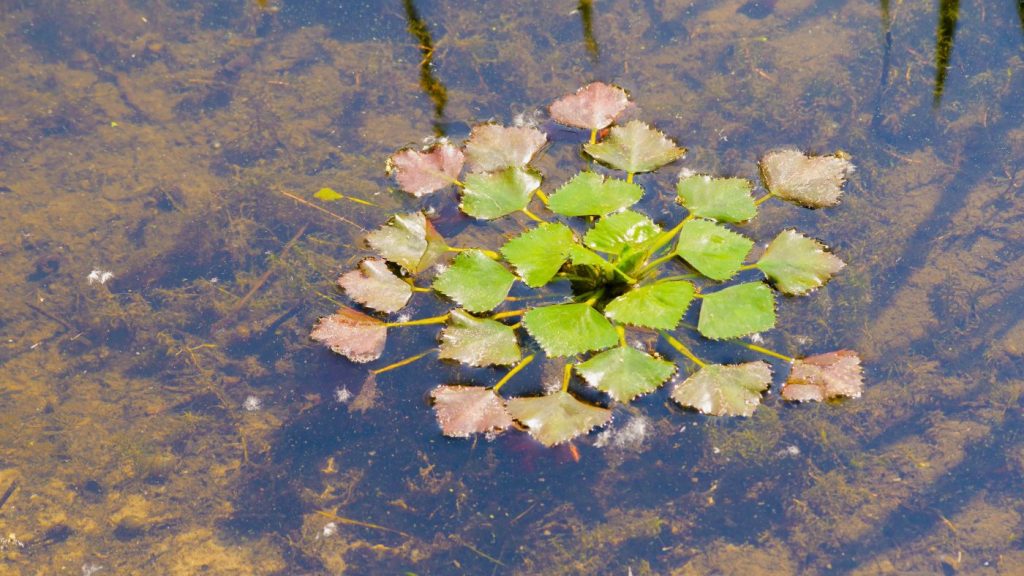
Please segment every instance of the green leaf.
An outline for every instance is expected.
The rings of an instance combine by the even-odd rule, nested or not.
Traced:
[[[787,229],[781,232],[769,245],[756,265],[772,282],[779,291],[793,295],[803,295],[827,283],[835,273],[839,272],[845,265],[843,261],[827,251],[824,245],[791,229]]]
[[[501,250],[503,257],[514,266],[519,275],[527,285],[536,288],[548,283],[558,272],[568,258],[570,250],[575,243],[571,229],[560,223],[546,223],[524,233],[506,243]]]
[[[532,308],[524,316],[524,323],[528,331],[549,356],[567,356],[610,347],[618,342],[617,332],[610,322],[590,305],[585,303],[569,303]]]
[[[638,248],[657,237],[661,233],[661,229],[646,216],[629,210],[603,217],[584,237],[584,242],[588,247],[601,252],[619,254],[627,247]]]
[[[631,173],[649,172],[676,160],[682,156],[686,150],[677,146],[661,132],[638,120],[634,120],[623,126],[613,126],[608,137],[603,142],[586,144],[583,149],[595,159],[614,168]]]
[[[590,171],[585,171],[579,173],[561,187],[550,197],[548,207],[553,212],[566,216],[602,216],[634,204],[642,198],[643,190],[639,185],[612,178],[606,180],[604,176]]]
[[[509,326],[495,320],[475,317],[460,309],[454,309],[449,314],[449,322],[442,332],[439,353],[439,358],[456,360],[471,366],[510,365],[520,360],[521,354],[514,330]]]
[[[515,167],[511,167],[498,172],[482,173],[473,173],[466,176],[462,197],[461,210],[469,215],[481,219],[494,219],[526,208],[534,192],[542,184],[539,174]]]
[[[605,272],[610,275],[615,273],[615,267],[601,256],[585,247],[577,244],[571,247],[569,257],[574,266],[588,266]]]
[[[607,393],[615,400],[624,403],[629,402],[637,396],[654,391],[672,376],[676,369],[675,364],[652,356],[629,346],[620,346],[595,355],[585,362],[575,366],[576,371],[591,385]]]
[[[332,189],[327,187],[324,187],[317,191],[313,196],[318,199],[323,201],[330,202],[337,201],[345,198],[344,196]]]
[[[488,257],[478,250],[470,250],[459,254],[448,268],[433,280],[433,289],[447,296],[471,312],[484,312],[492,309],[503,302],[515,280],[515,276],[499,263]]]
[[[698,329],[705,337],[713,339],[727,339],[736,338],[771,329],[775,324],[774,293],[768,286],[761,282],[753,282],[735,285],[703,296],[698,324]]]
[[[694,175],[679,179],[677,185],[678,201],[694,216],[725,222],[742,222],[753,218],[757,211],[751,192],[753,185],[749,180],[741,178],[715,178],[704,175]]]
[[[609,302],[605,308],[605,315],[616,322],[662,330],[672,330],[678,325],[694,296],[695,288],[689,281],[665,281],[633,289]]]
[[[395,312],[405,306],[412,294],[412,289],[410,285],[392,273],[385,260],[378,258],[367,258],[359,263],[359,269],[347,272],[338,278],[337,283],[353,300],[376,310],[389,313]]]
[[[764,187],[773,195],[784,200],[809,208],[819,208],[838,205],[842,193],[841,188],[854,168],[850,161],[838,154],[834,156],[809,156],[797,150],[790,149],[769,152],[761,159],[760,166]]]
[[[512,425],[512,419],[506,408],[505,401],[490,389],[475,386],[441,385],[430,392],[436,417],[444,436],[465,438],[475,433],[500,432]]]
[[[410,272],[415,274],[433,265],[448,248],[445,242],[422,212],[406,214],[396,214],[381,228],[368,234],[366,238],[368,244],[387,260],[400,265]]]
[[[546,396],[513,398],[507,401],[507,409],[514,419],[527,427],[529,434],[546,446],[550,447],[568,441],[597,427],[607,424],[611,418],[610,410],[579,401],[566,391],[560,391]]]
[[[771,367],[765,362],[757,361],[735,365],[708,364],[676,386],[671,394],[672,399],[683,406],[694,408],[703,413],[718,416],[751,416],[760,403],[763,392],[768,389],[772,379]]]
[[[702,274],[714,280],[727,280],[738,271],[753,245],[752,241],[745,237],[709,220],[694,219],[685,222],[678,236],[677,254]]]

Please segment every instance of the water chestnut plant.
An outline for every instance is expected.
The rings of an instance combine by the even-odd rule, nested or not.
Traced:
[[[759,162],[763,190],[756,194],[752,180],[683,172],[674,185],[679,217],[661,225],[636,207],[647,193],[634,175],[660,170],[681,158],[686,150],[644,121],[615,122],[631,103],[625,90],[598,81],[552,103],[549,113],[555,122],[590,133],[582,147],[585,166],[568,180],[544,193],[543,176],[530,164],[548,143],[547,133],[533,126],[476,125],[461,146],[442,140],[425,149],[402,149],[388,159],[388,169],[404,192],[419,198],[454,185],[459,191],[461,212],[480,221],[517,217],[525,230],[503,240],[500,250],[449,246],[424,212],[398,213],[365,238],[374,253],[338,279],[338,286],[365,311],[346,306],[318,321],[310,336],[355,363],[374,362],[384,353],[388,330],[439,324],[437,358],[476,367],[495,367],[492,383],[441,383],[430,392],[437,420],[444,435],[462,437],[520,427],[548,447],[565,442],[611,421],[611,403],[628,403],[674,380],[669,396],[682,407],[717,416],[750,416],[773,381],[772,365],[763,360],[726,364],[706,362],[693,349],[706,340],[725,340],[790,365],[780,396],[789,401],[819,401],[862,394],[861,361],[854,351],[841,350],[795,359],[747,340],[775,327],[778,295],[803,296],[825,285],[845,264],[822,243],[793,229],[782,229],[753,260],[755,242],[742,232],[742,226],[756,217],[760,204],[774,198],[809,208],[835,206],[852,165],[846,155],[817,156],[790,149],[767,152]],[[560,387],[545,392],[539,382],[534,394],[509,398],[501,392],[504,384],[538,358],[565,358]],[[448,313],[420,319],[391,320],[411,299],[428,297],[451,303]],[[644,337],[665,343],[666,356],[629,342]],[[601,391],[599,402],[585,401],[576,393],[582,385]],[[508,296],[518,283],[536,292],[536,298]],[[425,353],[370,371],[374,375],[422,358]],[[685,315],[696,306],[696,326],[685,322]]]

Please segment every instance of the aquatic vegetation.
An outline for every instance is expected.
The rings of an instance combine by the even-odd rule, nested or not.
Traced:
[[[625,90],[596,82],[550,105],[554,121],[590,132],[582,147],[588,165],[548,195],[541,189],[544,176],[530,165],[547,143],[547,134],[532,126],[477,125],[461,147],[444,140],[424,150],[403,149],[389,158],[388,169],[404,192],[419,198],[450,186],[459,188],[463,213],[483,221],[521,215],[526,230],[505,240],[499,251],[450,246],[423,212],[396,214],[365,239],[375,253],[337,281],[353,301],[379,313],[396,313],[421,292],[454,304],[446,315],[392,322],[348,307],[319,320],[310,336],[353,362],[372,362],[383,354],[389,329],[442,324],[437,357],[475,367],[512,367],[490,387],[445,382],[431,392],[437,419],[445,435],[460,437],[505,430],[517,423],[545,445],[557,445],[611,421],[610,402],[626,403],[660,388],[678,373],[676,361],[630,343],[629,335],[651,334],[697,367],[690,376],[678,378],[669,396],[679,405],[713,415],[751,416],[773,381],[772,365],[762,360],[720,365],[703,361],[690,347],[705,340],[726,340],[793,365],[780,393],[785,400],[806,401],[860,396],[863,383],[860,360],[855,351],[843,350],[796,359],[743,340],[776,327],[776,295],[803,296],[823,286],[846,265],[822,243],[791,229],[781,230],[756,257],[753,241],[736,228],[756,217],[760,204],[774,198],[812,209],[837,205],[851,164],[846,155],[814,156],[795,150],[770,150],[759,161],[764,193],[756,198],[751,180],[683,172],[676,183],[676,201],[685,212],[663,226],[636,208],[647,192],[634,176],[664,168],[685,155],[685,149],[645,122],[633,120],[619,126],[614,121],[631,105]],[[507,398],[501,395],[502,386],[538,357],[566,358],[561,387],[541,395]],[[573,393],[574,375],[608,398],[602,405],[584,400]],[[536,291],[536,298],[508,297],[518,283]],[[426,356],[421,354],[372,371],[375,375]],[[699,302],[696,327],[683,321],[694,302]]]

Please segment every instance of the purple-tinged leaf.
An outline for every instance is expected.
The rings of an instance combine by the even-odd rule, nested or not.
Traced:
[[[462,150],[446,142],[434,146],[427,151],[419,151],[408,149],[398,151],[389,158],[387,166],[389,174],[393,174],[402,190],[417,197],[432,193],[457,181],[465,159]]]
[[[379,320],[347,307],[341,307],[337,313],[319,319],[310,334],[311,338],[326,345],[333,351],[344,356],[353,362],[365,363],[379,358],[384,350],[387,334],[386,326]]]
[[[370,308],[387,313],[395,312],[405,306],[411,296],[412,292],[410,285],[398,277],[388,269],[386,261],[380,258],[367,258],[360,262],[358,270],[349,271],[338,278],[337,283],[353,300]]]
[[[863,375],[861,361],[857,353],[850,350],[840,350],[796,360],[792,366],[790,374],[782,388],[781,395],[783,399],[793,401],[822,401],[840,397],[859,398],[863,390]]]
[[[431,392],[436,418],[445,436],[465,438],[475,433],[500,432],[512,425],[513,421],[506,408],[504,400],[490,389],[472,386],[440,385]]]
[[[600,82],[595,82],[581,88],[574,94],[565,96],[555,101],[550,107],[551,116],[555,121],[565,125],[592,130],[600,130],[610,125],[629,105],[628,95],[624,90],[618,87]]]

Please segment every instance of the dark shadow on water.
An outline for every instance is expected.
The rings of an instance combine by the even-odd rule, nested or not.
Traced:
[[[596,64],[600,58],[600,49],[593,33],[593,0],[580,0],[577,9],[581,21],[584,44],[592,62]]]
[[[936,31],[935,63],[936,73],[933,91],[933,107],[938,107],[941,102],[952,54],[959,15],[959,0],[941,0],[939,6],[938,21]]]
[[[444,115],[447,102],[447,88],[434,73],[433,57],[434,49],[434,43],[427,24],[420,15],[413,0],[403,0],[403,5],[407,22],[407,30],[417,44],[421,57],[419,68],[421,89],[433,105],[434,120],[433,125],[435,136],[441,137],[445,136],[444,125]]]

